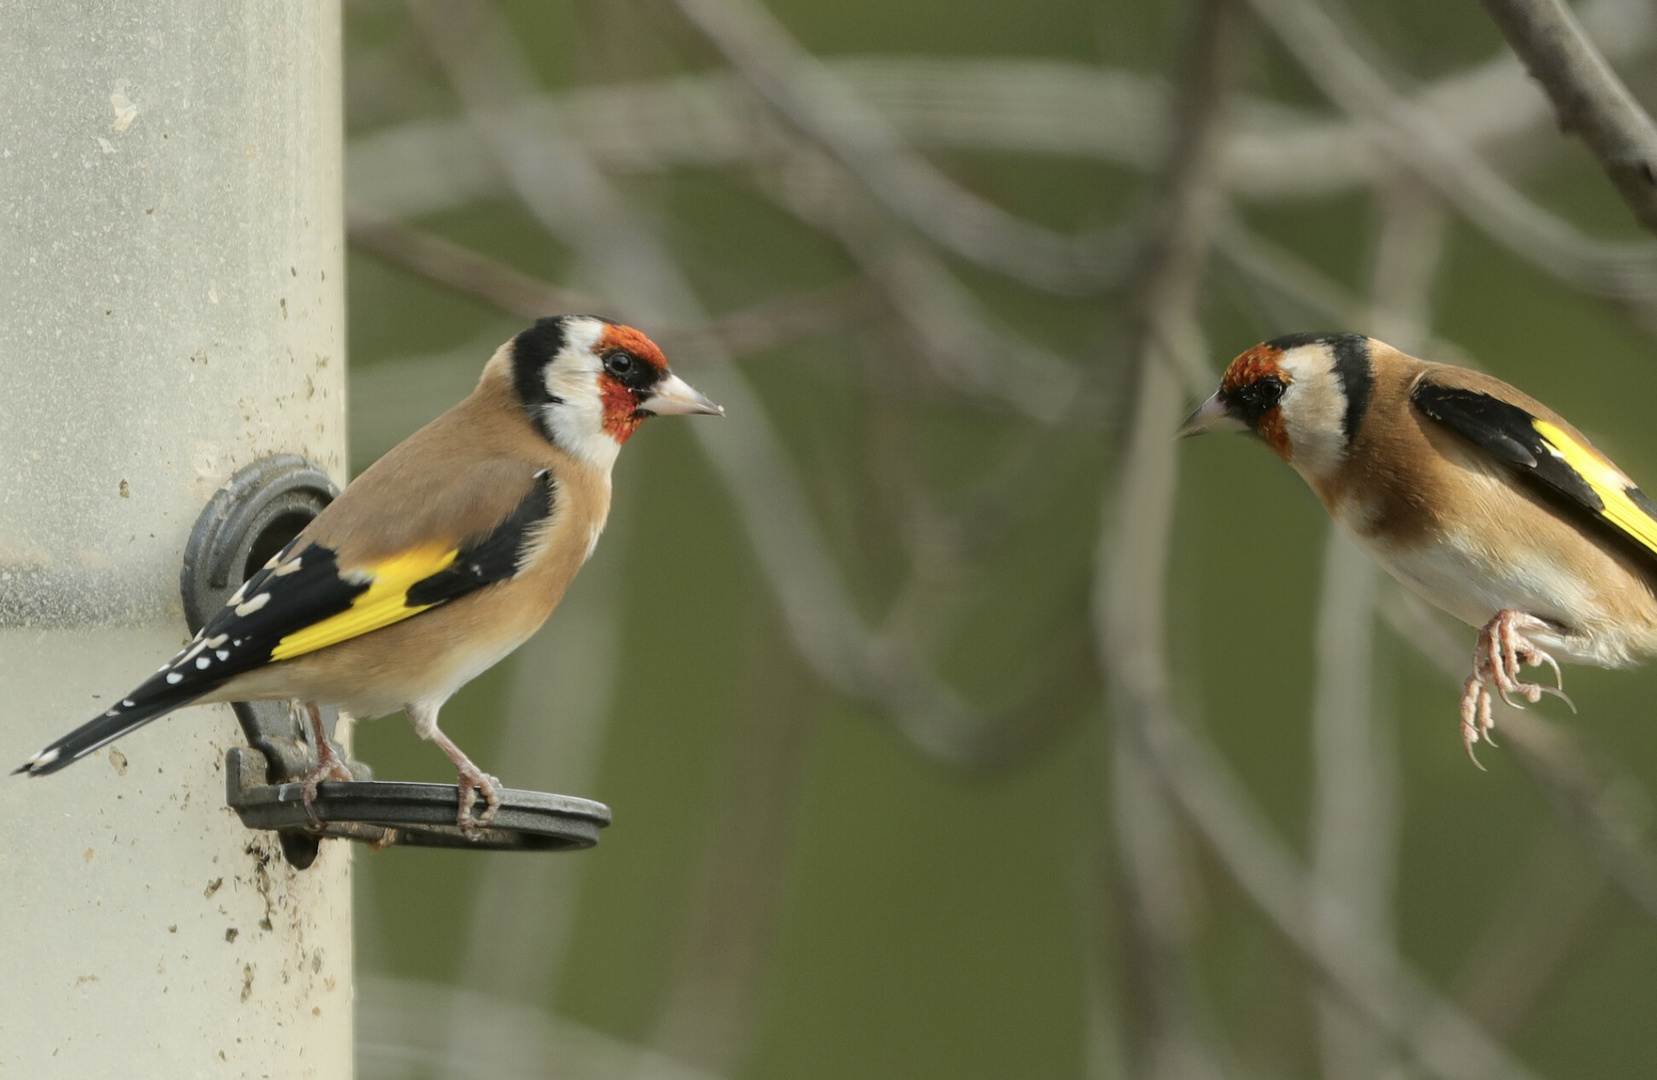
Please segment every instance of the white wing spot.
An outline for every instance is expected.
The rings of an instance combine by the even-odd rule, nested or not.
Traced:
[[[224,661],[228,660],[230,653],[228,650],[221,650],[215,650],[215,655],[220,661]]]
[[[218,649],[224,642],[229,635],[221,634],[206,642],[207,647],[214,649]]]
[[[182,681],[183,675],[177,672],[171,672],[166,677],[166,682],[169,684],[175,685]]]
[[[204,670],[210,666],[211,658],[203,656],[196,659],[196,667],[199,669]]]
[[[301,569],[302,557],[296,557],[289,562],[277,568],[274,572],[274,576],[284,576],[296,572]]]
[[[135,702],[130,699],[126,699],[122,701],[122,706],[127,708],[131,708],[135,707]]]
[[[227,601],[225,606],[229,607],[234,606],[240,603],[244,597],[248,583],[244,582]]]
[[[243,617],[252,614],[262,609],[270,601],[270,593],[266,592],[257,595],[235,607],[235,615]]]
[[[36,768],[44,767],[54,762],[60,755],[60,750],[55,748],[36,755],[30,759],[31,767]]]

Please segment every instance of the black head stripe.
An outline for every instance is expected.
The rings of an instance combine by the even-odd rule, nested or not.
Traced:
[[[1357,431],[1368,404],[1371,393],[1373,375],[1368,338],[1354,334],[1339,334],[1325,339],[1334,360],[1334,369],[1344,392],[1347,404],[1343,422],[1345,441],[1349,444]]]
[[[546,386],[545,376],[546,368],[563,349],[566,342],[564,316],[541,318],[514,339],[513,362],[513,382],[518,398],[533,422],[539,427],[543,424],[542,407],[554,401]]]
[[[1346,335],[1328,332],[1298,332],[1274,338],[1264,343],[1268,347],[1284,352],[1307,345],[1327,342]]]
[[[1329,332],[1311,332],[1285,335],[1271,340],[1266,345],[1285,351],[1313,344],[1327,345],[1331,353],[1335,373],[1340,382],[1347,404],[1342,423],[1345,440],[1349,443],[1355,434],[1368,405],[1373,381],[1373,372],[1368,338],[1360,334]]]

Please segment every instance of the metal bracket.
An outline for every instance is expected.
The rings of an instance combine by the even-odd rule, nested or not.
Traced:
[[[374,782],[366,765],[349,763],[357,781],[322,783],[308,812],[302,804],[300,783],[318,761],[301,718],[289,702],[234,702],[233,707],[250,747],[230,749],[226,758],[227,800],[247,827],[276,830],[288,862],[300,870],[312,865],[322,838],[349,838],[373,843],[527,851],[572,850],[594,846],[611,813],[603,804],[566,796],[506,789],[494,822],[465,838],[454,821],[459,797],[456,785]],[[296,455],[278,455],[257,461],[236,473],[201,512],[187,543],[181,577],[184,608],[190,631],[194,634],[247,578],[293,538],[338,495],[338,489],[318,465]],[[324,724],[332,731],[339,713],[323,709]]]
[[[227,757],[227,801],[246,825],[319,839],[333,837],[366,841],[378,847],[388,844],[494,850],[554,851],[590,848],[598,842],[600,829],[610,824],[610,811],[604,804],[573,797],[525,790],[502,789],[502,800],[492,823],[463,836],[456,822],[457,790],[455,785],[375,781],[323,783],[308,811],[302,804],[302,785],[296,782],[277,785],[262,783],[265,764],[257,750],[232,747]]]

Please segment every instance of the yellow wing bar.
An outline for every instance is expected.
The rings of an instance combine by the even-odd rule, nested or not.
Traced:
[[[417,583],[447,568],[457,558],[458,548],[441,549],[433,547],[412,550],[366,568],[362,572],[370,576],[370,588],[356,597],[348,609],[282,638],[271,652],[271,661],[282,660],[312,652],[362,635],[408,618],[435,605],[407,605],[408,590]]]
[[[1625,534],[1652,552],[1657,554],[1657,522],[1630,498],[1627,478],[1561,429],[1543,420],[1533,419],[1533,426],[1552,450],[1587,483],[1603,503],[1602,516]]]

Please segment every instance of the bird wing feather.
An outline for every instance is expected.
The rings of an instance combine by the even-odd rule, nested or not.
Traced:
[[[1525,407],[1485,389],[1437,380],[1428,375],[1420,379],[1411,392],[1410,401],[1422,414],[1452,430],[1494,458],[1509,465],[1520,477],[1564,501],[1571,509],[1608,528],[1649,557],[1657,557],[1657,506],[1623,473],[1563,420]]]
[[[204,636],[256,628],[254,639],[269,650],[258,662],[290,659],[366,634],[515,575],[552,513],[556,484],[544,469],[505,517],[453,544],[424,544],[342,569],[336,552],[301,535],[291,555],[284,553],[248,581],[240,605],[230,605],[203,630]],[[261,609],[245,616],[238,614],[263,593],[271,597]],[[322,561],[322,572],[306,575],[308,561]],[[247,621],[265,617],[259,625]]]
[[[330,537],[326,529],[309,528],[254,574],[177,655],[103,714],[50,744],[20,769],[38,775],[55,771],[136,727],[214,691],[234,677],[272,662],[305,655],[386,627],[515,575],[542,541],[553,512],[557,484],[544,469],[528,481],[528,491],[494,521],[477,520],[468,535],[456,542],[417,545],[387,554],[348,560],[312,534]],[[500,479],[487,471],[471,479]],[[312,526],[326,526],[327,511]],[[462,484],[450,489],[465,492],[472,485]],[[413,512],[431,513],[430,504]]]

